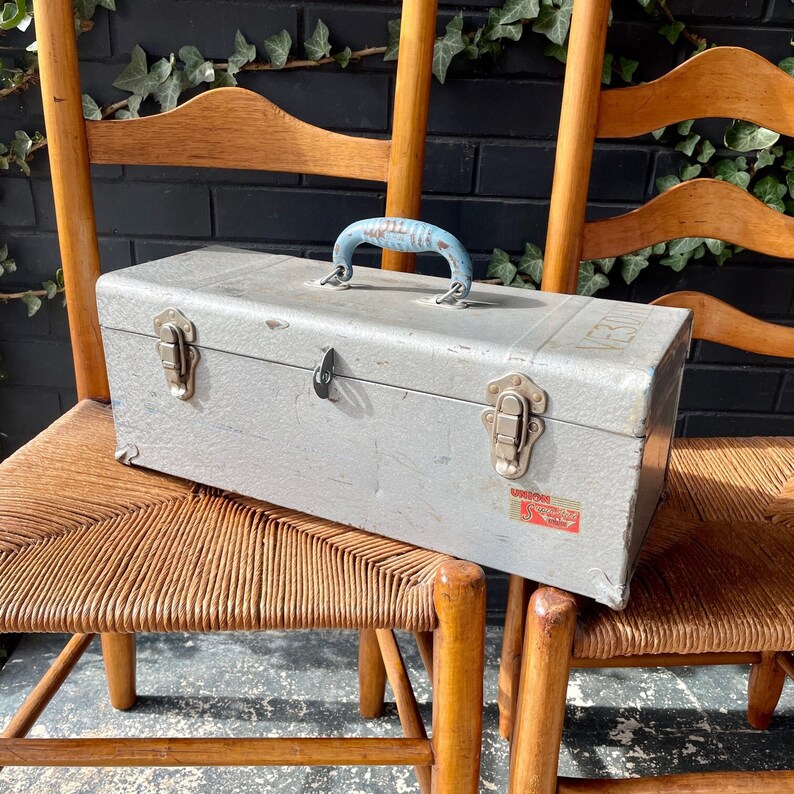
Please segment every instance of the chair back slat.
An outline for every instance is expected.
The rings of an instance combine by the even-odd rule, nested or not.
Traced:
[[[90,160],[95,163],[236,168],[345,177],[386,182],[388,173],[390,142],[335,133],[304,122],[288,114],[263,96],[238,86],[207,91],[166,113],[131,120],[90,122],[86,123]],[[239,134],[240,129],[245,131],[244,149],[217,144]]]
[[[775,211],[741,188],[723,181],[711,179],[696,179],[678,184],[632,212],[584,224],[581,258],[586,260],[604,258],[628,253],[657,243],[684,237],[716,238],[776,257],[794,258],[794,218]]]
[[[765,355],[794,358],[794,328],[784,326],[759,320],[713,297],[703,293],[690,291],[680,291],[665,295],[653,302],[653,304],[688,309],[694,312],[693,337],[741,349],[750,352]]]
[[[36,24],[43,99],[57,221],[79,398],[109,398],[94,286],[100,270],[89,162],[99,163],[204,166],[296,172],[386,182],[386,208],[389,215],[417,218],[419,213],[437,6],[437,0],[404,0],[401,15],[400,56],[397,67],[392,141],[333,133],[295,119],[264,98],[240,88],[217,89],[201,95],[168,113],[136,120],[84,122],[71,0],[48,0],[37,5]],[[385,251],[382,267],[395,270],[413,271],[415,255]],[[239,138],[243,130],[245,147],[231,150],[220,142]]]
[[[740,47],[717,47],[697,54],[660,78],[642,85],[603,91],[600,98],[596,138],[625,138],[638,136],[666,126],[690,119],[715,117],[737,118],[755,123],[785,135],[794,136],[794,78],[756,53]]]
[[[36,35],[39,45],[38,56],[56,216],[69,317],[78,399],[89,397],[109,399],[109,390],[94,290],[100,271],[100,264],[85,127],[83,116],[72,0],[48,0],[36,9]]]

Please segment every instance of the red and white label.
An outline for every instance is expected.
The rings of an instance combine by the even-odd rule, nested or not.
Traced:
[[[511,488],[510,494],[509,513],[511,519],[547,528],[555,529],[576,534],[580,532],[580,523],[581,503],[557,497],[515,488]]]

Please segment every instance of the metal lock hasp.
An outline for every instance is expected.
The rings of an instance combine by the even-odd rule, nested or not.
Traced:
[[[496,472],[507,479],[517,479],[525,474],[529,465],[532,447],[545,430],[545,425],[538,415],[546,412],[547,394],[527,377],[517,373],[511,373],[489,383],[486,390],[486,401],[495,407],[482,412],[482,420],[488,433],[491,461]]]
[[[188,400],[194,395],[195,369],[200,357],[199,350],[188,343],[196,342],[196,330],[194,324],[177,309],[169,308],[154,317],[154,330],[159,339],[155,346],[160,357],[166,380],[172,395],[182,400]]]

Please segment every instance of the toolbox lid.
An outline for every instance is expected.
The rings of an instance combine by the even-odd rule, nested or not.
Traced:
[[[548,395],[545,417],[631,436],[644,436],[653,393],[679,387],[681,366],[669,367],[670,360],[681,361],[690,337],[690,313],[685,310],[475,283],[465,309],[448,309],[418,301],[447,291],[445,279],[357,267],[349,290],[326,289],[311,284],[329,273],[329,263],[221,247],[210,247],[104,274],[96,286],[101,327],[152,337],[152,357],[157,358],[153,319],[166,308],[176,308],[195,324],[197,346],[314,371],[328,347],[334,347],[334,377],[348,377],[485,405],[488,382],[514,372],[529,376]],[[195,377],[202,377],[200,362]]]

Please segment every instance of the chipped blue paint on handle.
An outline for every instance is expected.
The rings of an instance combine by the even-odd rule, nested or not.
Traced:
[[[472,281],[472,265],[468,253],[459,240],[449,233],[438,227],[422,221],[400,218],[381,217],[361,220],[349,225],[339,236],[334,246],[333,261],[335,266],[342,267],[344,271],[339,277],[342,282],[349,281],[353,275],[352,254],[359,245],[367,243],[386,249],[409,253],[435,252],[444,256],[450,265],[452,284],[460,284],[463,288],[456,297],[462,298],[469,294]]]

